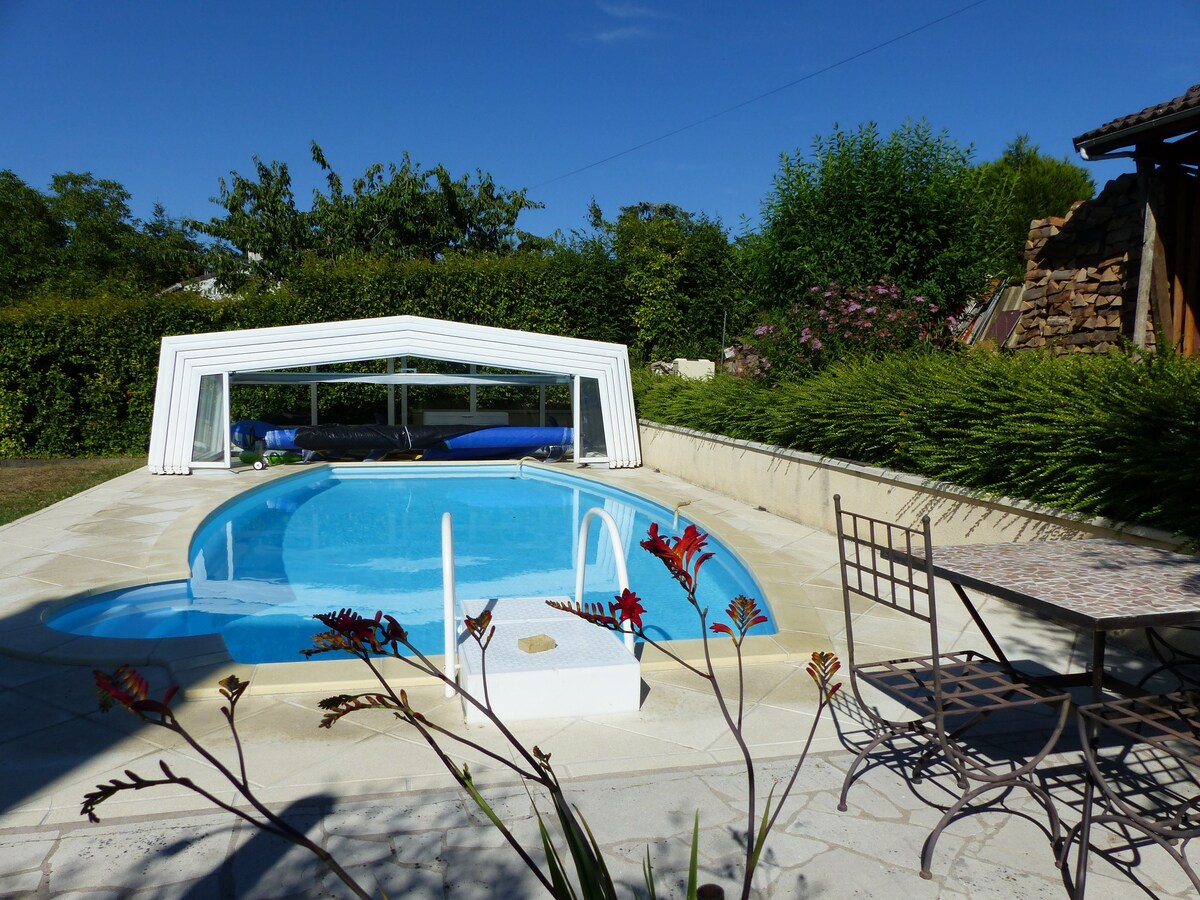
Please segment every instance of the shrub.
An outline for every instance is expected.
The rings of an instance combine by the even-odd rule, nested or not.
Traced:
[[[1200,489],[1200,470],[1187,462],[1200,454],[1200,361],[1164,352],[1144,358],[1123,354],[1058,358],[1031,352],[1014,354],[974,351],[957,354],[911,352],[837,363],[806,380],[773,388],[760,382],[719,375],[710,383],[646,375],[634,380],[640,415],[652,420],[928,476],[987,493],[1012,496],[1086,514],[1158,527],[1200,539],[1200,512],[1193,501]]]
[[[1021,134],[1007,146],[1000,159],[980,165],[980,174],[985,184],[1002,196],[1006,185],[1012,190],[1005,218],[1008,245],[1006,268],[1012,277],[1021,278],[1025,269],[1024,251],[1032,220],[1066,215],[1075,201],[1091,199],[1096,187],[1089,171],[1066,157],[1060,159],[1042,154],[1037,145],[1032,143],[1027,135]]]
[[[163,335],[222,330],[233,321],[231,306],[174,295],[129,297],[105,295],[85,300],[48,300],[0,311],[0,393],[6,413],[0,420],[0,455],[54,457],[93,455],[136,455],[144,452],[149,435],[160,339]]]
[[[921,346],[944,349],[954,345],[951,329],[957,322],[935,302],[919,294],[907,297],[893,280],[885,278],[865,287],[843,287],[836,282],[814,287],[780,314],[768,314],[751,334],[734,343],[735,363],[740,373],[767,378],[773,382],[792,380],[823,368],[835,361],[865,354],[874,355]]]
[[[284,285],[249,283],[240,299],[213,301],[189,294],[119,296],[108,294],[85,300],[50,298],[0,311],[0,455],[13,456],[137,455],[145,451],[149,436],[160,342],[162,336],[407,314],[420,315],[529,331],[586,337],[596,317],[579,309],[578,270],[549,257],[521,256],[456,258],[441,262],[358,259],[336,263],[309,261]],[[256,418],[285,409],[307,409],[307,390],[288,386],[238,390],[234,395],[234,416]],[[361,386],[339,385],[321,388],[322,407],[368,422],[381,393]]]
[[[905,124],[884,138],[873,123],[815,139],[811,158],[785,154],[772,192],[763,203],[763,231],[748,242],[753,269],[764,299],[780,308],[796,301],[811,285],[834,281],[844,284],[867,284],[887,275],[895,279],[905,291],[933,298],[941,307],[955,311],[984,289],[988,276],[1002,269],[1006,261],[1005,218],[1008,207],[1007,184],[983,181],[971,161],[971,149],[958,146],[945,132],[935,134],[924,121]]]

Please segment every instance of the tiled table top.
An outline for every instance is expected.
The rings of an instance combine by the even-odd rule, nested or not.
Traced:
[[[1055,619],[1099,631],[1151,625],[1200,623],[1200,558],[1118,541],[1099,540],[1037,542],[934,547],[934,568],[938,575],[952,582],[1009,600]]]

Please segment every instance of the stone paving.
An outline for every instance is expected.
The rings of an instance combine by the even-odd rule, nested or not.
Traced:
[[[90,663],[109,663],[121,655],[143,666],[156,689],[177,680],[186,693],[175,705],[182,721],[224,760],[234,758],[212,680],[240,668],[204,639],[147,648],[141,641],[98,650],[96,640],[57,635],[39,622],[46,606],[83,591],[186,577],[186,539],[206,513],[246,486],[245,475],[156,477],[134,472],[0,530],[0,896],[19,898],[226,898],[345,897],[351,894],[309,854],[253,829],[180,788],[124,794],[101,806],[102,824],[90,824],[78,814],[84,792],[128,769],[153,778],[160,758],[228,800],[235,798],[178,739],[119,710],[101,715],[91,686]],[[332,852],[372,892],[392,897],[515,898],[540,895],[539,885],[411,731],[386,715],[349,717],[330,730],[318,729],[317,682],[340,680],[340,674],[290,681],[274,667],[258,667],[238,715],[251,781],[260,797]],[[894,767],[873,767],[854,785],[846,814],[836,811],[836,797],[859,727],[845,705],[819,725],[813,751],[770,843],[755,891],[762,897],[1061,897],[1067,894],[1048,841],[1035,818],[990,811],[953,823],[939,842],[931,881],[919,878],[920,847],[950,795],[940,777],[909,786]],[[681,670],[648,660],[643,708],[636,714],[517,723],[517,736],[550,752],[568,791],[602,844],[624,895],[640,890],[642,859],[650,848],[662,896],[681,896],[693,816],[701,811],[701,875],[735,895],[746,794],[737,751],[702,684]],[[842,617],[833,538],[651,471],[602,474],[668,503],[689,502],[688,514],[729,542],[758,573],[782,631],[768,642],[760,641],[747,675],[746,735],[763,767],[757,791],[760,805],[775,782],[786,778],[813,720],[816,694],[803,669],[811,649],[841,648]],[[1058,667],[1087,654],[1079,637],[1028,619],[997,601],[983,601],[983,613],[1016,655]],[[1141,887],[1104,859],[1092,861],[1088,897],[1193,896],[1183,872],[1157,848],[1150,848],[1136,871]],[[481,786],[527,847],[538,848],[532,798],[476,749],[453,754],[469,763]],[[883,657],[920,648],[920,631],[892,617],[863,610],[855,632]],[[463,725],[461,712],[432,685],[408,684],[410,701],[431,718],[488,747],[499,746],[491,730]],[[1068,826],[1078,819],[1079,776],[1065,754],[1053,786]],[[946,644],[978,646],[964,615],[942,622]],[[1029,807],[1016,795],[1005,801],[1019,812]]]

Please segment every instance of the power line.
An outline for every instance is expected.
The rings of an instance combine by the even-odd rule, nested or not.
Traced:
[[[743,101],[628,148],[545,181],[533,186],[533,190],[552,184],[635,152],[740,109],[850,63],[930,28],[988,2],[990,0],[977,0],[969,4],[849,56]]]

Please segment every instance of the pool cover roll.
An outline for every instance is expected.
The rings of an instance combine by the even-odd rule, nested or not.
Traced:
[[[233,444],[243,449],[252,449],[257,441],[264,440],[266,435],[278,427],[274,424],[260,420],[245,419],[234,423],[231,427],[231,440]]]
[[[471,459],[504,458],[529,454],[547,447],[570,447],[573,443],[573,429],[560,427],[481,426],[477,425],[446,426],[326,425],[322,426],[301,426],[291,429],[277,429],[267,433],[265,443],[270,450],[295,448],[313,451],[336,451],[370,453],[394,451],[423,451],[423,459]]]
[[[573,447],[573,429],[569,427],[539,427],[493,426],[485,427],[444,439],[441,446],[436,445],[427,449],[421,458],[430,460],[510,458],[533,454],[546,448],[558,448],[560,457],[563,448]]]

